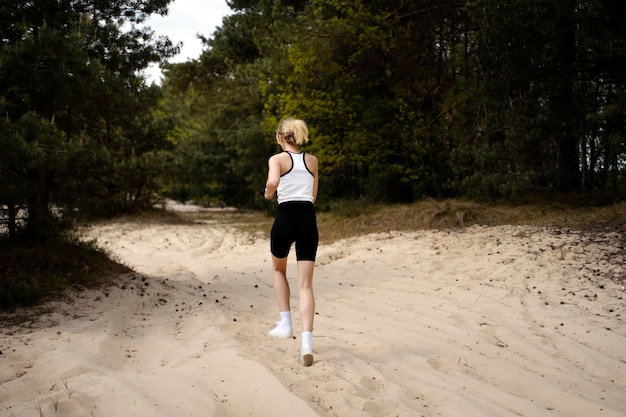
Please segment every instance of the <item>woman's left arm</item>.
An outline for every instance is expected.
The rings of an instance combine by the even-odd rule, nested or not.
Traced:
[[[269,159],[268,164],[268,176],[266,181],[266,185],[264,193],[264,197],[268,200],[272,199],[278,187],[280,179],[280,164],[277,157],[279,155],[274,155]]]

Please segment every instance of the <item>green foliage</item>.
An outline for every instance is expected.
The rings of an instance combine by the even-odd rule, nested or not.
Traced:
[[[71,207],[79,207],[87,214],[105,215],[109,216],[152,206],[160,197],[161,185],[160,178],[170,159],[168,152],[172,147],[167,138],[168,133],[173,127],[173,118],[157,110],[156,106],[161,97],[160,89],[146,89],[140,94],[127,95],[125,106],[129,111],[114,114],[101,126],[95,125],[90,135],[85,135],[80,142],[79,151],[75,153],[71,163],[75,175],[64,191],[64,199]],[[107,123],[115,120],[114,128]]]
[[[6,120],[0,122],[3,126],[0,135],[0,146],[3,150],[0,160],[0,204],[6,207],[5,222],[6,232],[14,238],[17,232],[19,211],[22,207],[28,209],[26,224],[29,237],[36,239],[45,239],[56,234],[60,222],[49,210],[50,197],[51,191],[67,177],[67,162],[74,150],[54,123],[40,118],[32,113],[27,113],[13,124]]]
[[[265,6],[252,7],[245,15],[236,14],[226,18],[223,27],[208,43],[210,47],[195,65],[171,65],[168,70],[164,90],[165,98],[163,105],[167,112],[175,115],[178,127],[168,139],[175,145],[168,174],[164,180],[167,195],[183,200],[190,199],[205,203],[234,205],[242,207],[265,207],[262,197],[268,158],[275,150],[274,135],[262,131],[260,122],[263,106],[259,74],[266,70],[269,59],[260,59],[260,49],[268,53],[275,48],[266,41],[273,32],[266,32],[262,28],[273,27],[274,17],[264,15],[261,11]]]
[[[476,154],[489,147],[495,143],[504,144],[497,158],[510,161],[501,166],[501,179],[489,179],[506,186],[511,177],[521,178],[525,189],[534,187],[534,191],[548,192],[611,187],[611,183],[596,179],[607,168],[615,174],[623,170],[624,153],[610,153],[613,162],[607,164],[606,155],[596,149],[606,149],[605,134],[607,126],[597,119],[590,123],[590,114],[599,115],[614,105],[623,110],[623,92],[626,79],[623,73],[615,70],[626,45],[626,37],[615,29],[625,23],[624,13],[616,13],[611,2],[582,2],[570,1],[557,6],[551,3],[528,0],[505,4],[486,1],[473,2],[469,8],[471,17],[478,23],[476,60],[479,64],[482,99],[474,144],[469,147]],[[618,142],[624,143],[623,129]],[[472,191],[481,194],[481,188]]]
[[[257,207],[266,167],[264,162],[276,149],[272,135],[279,120],[290,115],[307,120],[313,141],[304,149],[320,158],[320,205],[335,199],[363,199],[380,202],[406,202],[430,196],[462,196],[476,198],[497,198],[584,190],[619,191],[624,187],[626,116],[624,62],[626,44],[624,8],[613,2],[582,2],[573,0],[557,5],[536,0],[504,2],[489,0],[459,1],[336,1],[233,0],[229,3],[235,11],[213,35],[198,62],[171,66],[166,87],[170,102],[183,104],[178,124],[185,127],[173,137],[180,169],[173,171],[186,182],[171,189],[187,189],[179,194],[205,201],[225,201]],[[188,182],[183,174],[190,149],[199,150]],[[184,102],[191,93],[194,105]]]
[[[358,198],[365,195],[380,201],[410,201],[426,193],[443,194],[440,177],[446,172],[446,136],[440,128],[441,110],[439,102],[443,93],[453,85],[441,72],[433,71],[433,67],[415,66],[422,60],[440,61],[436,68],[445,68],[444,58],[434,54],[433,45],[426,39],[415,39],[416,34],[434,32],[432,14],[421,12],[423,4],[389,2],[384,5],[361,2],[318,1],[312,14],[300,18],[298,25],[309,29],[297,35],[288,50],[288,56],[293,69],[284,81],[276,79],[274,90],[266,94],[265,120],[267,125],[285,115],[302,115],[311,124],[315,140],[310,150],[320,156],[322,174],[328,179],[324,189],[333,198],[347,197]],[[441,13],[453,8],[453,4],[443,7]]]
[[[151,204],[160,186],[156,180],[169,144],[165,139],[171,126],[168,117],[155,111],[161,90],[146,87],[137,73],[150,63],[172,56],[179,49],[164,38],[154,39],[150,29],[137,27],[151,13],[166,13],[169,0],[136,1],[130,0],[115,2],[13,2],[0,7],[2,30],[0,57],[0,110],[3,115],[3,159],[0,169],[2,181],[0,199],[6,208],[7,233],[14,236],[24,224],[33,239],[53,238],[55,218],[50,209],[65,209],[65,218],[77,208],[81,213],[98,206],[112,212],[131,203]],[[129,24],[126,33],[121,29],[124,22]],[[26,218],[18,222],[17,213]]]

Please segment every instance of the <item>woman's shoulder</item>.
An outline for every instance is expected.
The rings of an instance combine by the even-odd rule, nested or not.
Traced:
[[[316,156],[312,154],[306,153],[304,155],[304,161],[307,167],[315,173],[316,171],[317,173],[318,165],[318,160]]]
[[[271,161],[276,161],[287,160],[291,158],[287,152],[281,152],[271,156],[269,159]]]
[[[312,161],[317,162],[317,160],[318,160],[316,156],[310,153],[305,153],[304,156],[307,160],[308,161]]]
[[[280,170],[283,171],[289,167],[290,167],[292,163],[291,156],[286,152],[281,152],[270,157],[268,163],[270,166],[273,165],[280,167]]]

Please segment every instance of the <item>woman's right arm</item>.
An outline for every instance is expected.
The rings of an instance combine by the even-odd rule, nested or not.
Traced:
[[[307,166],[310,170],[313,175],[314,175],[313,194],[313,204],[316,201],[318,192],[318,159],[314,155],[306,154],[306,155],[310,157],[308,162],[307,160]]]

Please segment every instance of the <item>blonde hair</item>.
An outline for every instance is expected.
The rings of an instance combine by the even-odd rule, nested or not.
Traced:
[[[309,141],[308,134],[308,129],[306,124],[303,120],[291,118],[287,118],[280,122],[276,131],[276,140],[278,140],[279,135],[282,135],[284,140],[288,142],[294,143],[298,145],[303,145]]]

